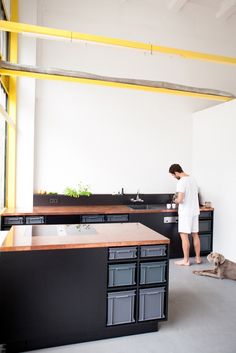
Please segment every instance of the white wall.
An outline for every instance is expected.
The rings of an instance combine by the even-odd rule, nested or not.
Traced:
[[[126,192],[135,192],[139,187],[142,192],[171,192],[175,190],[175,182],[167,175],[170,163],[181,163],[186,171],[192,172],[192,112],[217,104],[218,102],[139,91],[97,86],[48,81],[37,81],[36,88],[34,186],[35,192],[39,189],[62,192],[66,186],[74,186],[80,181],[90,185],[93,192],[102,193],[117,191],[124,187]],[[166,2],[158,0],[137,1],[83,0],[51,1],[37,0],[37,24],[46,26],[113,37],[140,41],[192,50],[209,52],[234,56],[235,46],[231,34],[235,28],[235,22],[230,20],[226,24],[215,21],[207,7],[202,8],[190,2],[182,12],[177,14],[168,11]],[[224,66],[210,63],[187,60],[177,57],[122,48],[109,47],[85,43],[75,43],[47,40],[38,40],[37,49],[37,65],[84,71],[103,75],[166,81],[182,84],[224,90],[236,93],[236,72],[232,66]],[[21,101],[22,119],[34,119],[31,115],[35,101],[33,97],[25,102]],[[26,6],[29,2],[22,0],[21,10],[23,14],[20,21],[34,23],[35,19]],[[23,185],[24,171],[19,165],[19,189]],[[30,55],[27,45],[22,42],[21,49],[25,56]],[[25,186],[18,201],[19,206],[24,205]],[[28,195],[33,191],[29,182]],[[32,103],[32,108],[29,114],[27,110]],[[32,140],[28,146],[32,147]]]
[[[215,209],[214,216],[214,241],[213,245],[214,251],[222,253],[228,258],[236,261],[236,228],[235,205],[236,172],[235,161],[236,141],[235,137],[236,125],[236,100],[193,114],[194,123],[193,130],[193,171],[200,185],[203,201],[211,201]]]
[[[183,162],[189,169],[191,162],[191,137],[192,125],[191,118],[179,103],[177,98],[172,98],[173,108],[168,106],[169,99],[165,97],[160,98],[154,94],[125,90],[119,90],[103,87],[72,85],[68,83],[48,82],[41,82],[37,84],[40,91],[40,97],[37,104],[37,117],[35,137],[36,143],[35,178],[35,188],[62,192],[66,186],[75,185],[80,180],[91,185],[93,192],[102,193],[117,191],[124,187],[126,192],[136,192],[138,188],[142,192],[169,192],[175,188],[172,178],[168,174],[169,165],[176,161]],[[180,126],[180,122],[184,125],[185,129]]]

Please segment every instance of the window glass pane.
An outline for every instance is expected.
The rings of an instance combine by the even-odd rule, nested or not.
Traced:
[[[6,183],[6,146],[7,128],[7,124],[4,118],[0,115],[0,210],[5,207]],[[9,36],[7,32],[3,31],[0,31],[0,54],[3,60],[8,60],[8,40]],[[0,83],[0,103],[3,108],[7,111],[7,95],[2,85]],[[0,0],[0,20],[6,20],[6,17],[2,3],[2,1]]]
[[[5,205],[5,195],[6,175],[6,144],[7,128],[7,124],[5,120],[1,115],[0,117],[0,211]],[[7,95],[5,91],[2,86],[1,84],[0,86],[0,103],[5,110],[7,109]]]
[[[8,32],[2,31],[0,31],[0,54],[3,60],[8,60],[8,39],[9,37]],[[0,20],[6,20],[6,17],[2,3],[2,1],[0,0]]]
[[[6,148],[5,150],[6,144],[6,138],[5,140],[6,134],[6,124],[5,120],[1,118],[0,121],[0,211],[5,205],[5,154]]]

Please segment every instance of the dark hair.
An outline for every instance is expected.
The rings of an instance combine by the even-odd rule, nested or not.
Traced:
[[[182,167],[178,164],[172,164],[169,169],[169,173],[174,174],[176,173],[174,172],[183,173],[183,171]]]

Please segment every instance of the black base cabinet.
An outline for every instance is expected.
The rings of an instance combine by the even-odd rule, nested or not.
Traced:
[[[134,214],[130,214],[130,219],[129,217],[130,222],[139,222],[152,229],[169,238],[170,240],[170,258],[177,258],[182,256],[182,248],[180,238],[178,232],[178,224],[174,221],[177,216],[176,212],[174,213],[146,213]],[[165,223],[165,219],[166,217],[170,219],[168,223]]]
[[[129,214],[129,222],[139,222],[156,231],[169,238],[170,240],[170,258],[179,258],[183,257],[183,254],[180,236],[179,237],[178,230],[178,216],[176,212],[170,213],[172,212],[164,213],[151,213]],[[213,211],[204,211],[200,213],[199,220],[199,233],[201,244],[201,255],[204,256],[208,254],[212,251],[213,227]],[[190,237],[190,256],[195,256],[193,245],[192,237]]]
[[[0,345],[4,345],[6,352],[18,352],[106,338],[156,331],[158,330],[158,320],[138,321],[139,290],[147,287],[164,288],[163,320],[167,320],[168,282],[168,246],[166,256],[159,258],[142,259],[142,263],[152,260],[157,262],[164,259],[166,263],[164,283],[150,284],[139,286],[139,267],[140,257],[128,259],[109,259],[109,253],[107,248],[76,249],[34,251],[2,252],[0,258]],[[133,319],[124,324],[113,324],[108,317],[109,295],[119,292],[123,293],[129,291],[135,293],[133,312]],[[109,286],[109,266],[113,265],[124,264],[124,262],[135,266],[134,282],[119,286],[119,279],[113,286]]]

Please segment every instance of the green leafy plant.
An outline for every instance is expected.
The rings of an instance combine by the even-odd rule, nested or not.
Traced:
[[[72,197],[78,197],[80,196],[76,189],[75,189],[68,187],[65,189],[65,195]]]
[[[88,185],[84,185],[80,182],[78,185],[78,189],[79,195],[90,196],[92,194],[90,190],[89,191],[89,187]]]
[[[68,186],[65,190],[65,195],[72,197],[76,197],[77,198],[80,196],[90,196],[92,194],[90,190],[88,185],[84,185],[80,182],[78,185],[78,189],[69,187]]]

